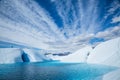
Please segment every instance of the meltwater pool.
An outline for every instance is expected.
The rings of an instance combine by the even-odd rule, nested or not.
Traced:
[[[69,63],[53,62],[38,62],[36,63],[22,63],[6,64],[0,64],[0,80],[101,80],[102,78],[101,76],[112,71],[117,69],[118,68],[109,66],[101,65],[92,64],[80,63]]]

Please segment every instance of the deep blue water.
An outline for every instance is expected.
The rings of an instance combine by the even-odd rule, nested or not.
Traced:
[[[47,62],[43,63],[40,62],[36,63],[23,63],[7,64],[0,64],[0,80],[95,80],[95,78],[103,75],[107,73],[116,69],[118,68],[114,67],[113,67],[102,65],[89,64],[83,63],[69,63],[53,62]],[[98,79],[101,80],[101,79],[102,78]]]

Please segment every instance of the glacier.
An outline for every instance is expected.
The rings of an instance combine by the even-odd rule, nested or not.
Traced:
[[[81,63],[81,62],[89,64],[96,64],[105,65],[112,66],[120,68],[120,37],[117,38],[103,42],[97,45],[94,49],[90,46],[85,47],[81,49],[80,49],[72,54],[69,55],[64,57],[56,58],[62,61],[60,62],[72,62],[76,63],[77,62]],[[120,71],[120,69],[113,71],[102,76],[96,77],[97,80],[120,80],[120,75],[119,77]]]
[[[35,62],[40,61],[51,60],[51,58],[54,60],[60,60],[62,62],[76,62],[74,63],[79,62],[88,63],[99,64],[108,65],[120,67],[120,60],[119,62],[120,54],[120,37],[115,39],[114,39],[101,43],[94,48],[94,50],[91,46],[87,46],[81,49],[80,49],[73,53],[66,56],[58,56],[57,58],[53,56],[45,56],[44,53],[46,52],[41,52],[41,50],[38,50],[25,48],[19,49],[21,48],[0,48],[0,54],[1,58],[0,59],[0,63],[8,63],[19,62],[23,62],[22,55],[24,53],[28,55],[25,55],[29,58],[30,62]]]
[[[29,49],[25,48],[24,49],[16,48],[0,48],[0,57],[1,55],[0,60],[0,64],[10,63],[23,62],[37,62],[46,61],[50,61],[51,59],[47,57],[42,53],[41,52],[40,50]]]
[[[76,51],[76,52],[73,53],[67,56],[60,57],[59,60],[62,62],[79,62],[83,63],[86,62],[86,61],[88,57],[87,55],[89,55],[92,49],[92,47],[91,46],[87,46],[87,47],[81,49]]]
[[[21,56],[22,54],[20,53],[22,53],[20,49],[16,48],[0,48],[0,54],[1,58],[0,56],[0,62],[1,64],[6,63],[10,63],[19,62],[23,62]]]
[[[59,56],[55,56],[51,55],[53,56],[47,56],[50,57],[55,60],[60,60],[62,62],[76,62],[74,63],[79,62],[94,64],[98,64],[107,65],[111,66],[120,67],[120,59],[119,61],[120,57],[120,37],[117,38],[113,39],[103,42],[99,44],[93,48],[92,46],[87,46],[78,50],[75,52],[73,52],[73,53],[66,56],[61,56],[63,57]]]
[[[119,61],[120,57],[120,38],[115,38],[117,39],[113,39],[102,43],[96,46],[91,52],[91,54],[88,58],[87,62],[90,63],[96,63],[99,64],[97,63],[102,64],[116,66],[120,66],[120,59]]]
[[[103,42],[99,44],[94,48],[91,47],[93,46],[87,46],[81,49],[80,49],[73,53],[66,56],[56,56],[58,57],[52,56],[47,56],[43,53],[46,53],[41,51],[41,50],[30,49],[26,48],[0,48],[0,56],[1,56],[0,60],[0,64],[12,63],[25,62],[41,62],[55,60],[60,60],[60,62],[65,63],[84,63],[89,64],[104,65],[116,67],[118,67],[118,69],[110,72],[104,75],[95,77],[94,80],[119,80],[120,78],[119,73],[120,75],[120,37],[117,38]]]
[[[120,37],[118,38],[116,38],[102,43],[95,47],[96,48],[92,50],[91,53],[91,54],[88,58],[87,63],[101,64],[106,65],[119,67],[120,68]],[[116,70],[104,75],[103,78],[103,80],[120,80],[120,75],[119,77],[120,71],[120,69],[118,70]]]

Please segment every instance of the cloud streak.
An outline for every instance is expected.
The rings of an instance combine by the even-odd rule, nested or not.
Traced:
[[[68,0],[70,1],[64,0],[51,0],[50,4],[54,5],[58,15],[61,19],[63,24],[62,27],[58,26],[58,22],[57,24],[54,19],[51,15],[49,11],[48,11],[35,1],[33,0],[23,0],[25,1],[17,0],[1,0],[0,3],[0,41],[11,42],[11,43],[20,44],[27,46],[31,46],[31,47],[43,49],[47,50],[60,51],[70,51],[72,52],[87,45],[90,45],[89,40],[95,37],[102,38],[106,40],[112,39],[120,36],[120,25],[116,24],[115,26],[110,26],[116,22],[119,22],[119,17],[117,17],[120,12],[120,11],[113,13],[117,10],[120,9],[119,3],[115,3],[119,0],[116,0],[112,3],[110,5],[108,9],[104,11],[107,14],[102,14],[102,9],[106,7],[98,1],[92,0],[85,1],[83,0]],[[117,7],[113,7],[114,3],[115,4],[119,5]],[[107,26],[108,28],[106,29],[102,29]],[[107,19],[111,16],[110,20]],[[100,8],[99,5],[103,5]]]

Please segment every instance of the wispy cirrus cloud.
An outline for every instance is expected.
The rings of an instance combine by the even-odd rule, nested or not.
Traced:
[[[90,45],[89,41],[95,37],[99,38],[103,38],[104,40],[108,40],[114,38],[119,37],[120,32],[120,25],[116,24],[115,26],[110,26],[116,22],[119,22],[119,16],[120,10],[116,13],[114,12],[120,8],[119,3],[116,3],[119,0],[116,0],[112,3],[110,3],[110,6],[104,6],[105,2],[104,1],[101,5],[100,1],[90,0],[86,1],[82,0],[51,0],[50,4],[55,6],[56,7],[52,8],[54,12],[54,8],[58,12],[56,13],[58,17],[56,18],[61,18],[62,22],[62,26],[59,26],[59,20],[57,24],[53,17],[52,15],[51,17],[50,11],[48,11],[43,7],[35,0],[23,0],[25,1],[17,0],[1,0],[0,3],[0,41],[8,42],[25,45],[33,47],[47,50],[60,51],[74,51],[87,45]],[[117,7],[112,6],[115,4],[117,4]],[[107,13],[104,13],[100,10],[102,10]],[[109,28],[104,29],[102,28],[107,27]],[[104,8],[108,8],[107,10]],[[46,7],[51,7],[49,6],[48,6]]]
[[[6,38],[10,40],[16,41],[22,43],[26,43],[30,45],[31,46],[37,47],[41,48],[41,45],[43,49],[50,48],[48,47],[50,46],[43,43],[49,40],[55,42],[53,41],[61,40],[60,37],[61,36],[62,36],[57,28],[56,24],[54,23],[52,19],[47,12],[38,5],[33,1],[26,0],[26,3],[24,0],[24,2],[17,0],[10,1],[10,0],[5,0],[0,1],[1,4],[0,9],[0,24],[1,22],[0,29],[1,30],[0,32],[1,33],[0,36]],[[3,39],[2,37],[1,40]],[[32,10],[33,9],[35,10]]]
[[[120,22],[120,16],[116,17],[115,16],[112,20],[112,23]]]
[[[95,37],[102,38],[106,40],[107,40],[119,37],[120,35],[120,26],[117,26],[109,28],[104,31],[100,32],[97,33]]]

